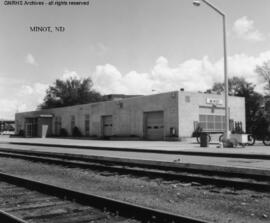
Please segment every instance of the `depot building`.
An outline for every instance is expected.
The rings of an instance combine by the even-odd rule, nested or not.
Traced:
[[[145,96],[137,96],[129,98],[114,98],[110,101],[86,104],[57,108],[19,113],[15,114],[16,134],[23,132],[25,137],[41,137],[45,130],[47,136],[59,136],[63,130],[71,137],[75,127],[81,132],[82,136],[102,138],[119,137],[123,138],[128,137],[136,137],[141,139],[154,140],[162,140],[181,139],[187,137],[191,137],[195,129],[199,126],[206,132],[223,132],[225,123],[225,112],[224,95],[188,92],[182,90]],[[230,123],[237,122],[241,122],[245,132],[245,99],[241,97],[230,96],[228,100],[229,114]]]

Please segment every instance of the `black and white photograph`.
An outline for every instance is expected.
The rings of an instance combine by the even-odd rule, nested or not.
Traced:
[[[0,0],[0,223],[145,223],[270,223],[270,8],[270,0],[36,0]]]

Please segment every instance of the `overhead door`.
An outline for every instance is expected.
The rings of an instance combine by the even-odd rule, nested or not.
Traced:
[[[112,136],[112,116],[104,116],[102,117],[103,127],[103,136],[106,137]]]
[[[145,129],[146,139],[153,140],[163,140],[164,138],[164,115],[162,111],[157,111],[159,112],[146,112],[145,115]]]

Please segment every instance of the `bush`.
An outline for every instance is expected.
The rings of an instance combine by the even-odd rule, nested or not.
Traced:
[[[72,136],[77,137],[81,137],[82,135],[78,127],[75,126],[73,129],[72,134]]]
[[[62,137],[67,137],[68,135],[67,131],[65,130],[67,129],[61,128],[60,130],[60,134],[58,134]]]
[[[19,130],[18,136],[22,136],[23,137],[25,135],[24,130]]]

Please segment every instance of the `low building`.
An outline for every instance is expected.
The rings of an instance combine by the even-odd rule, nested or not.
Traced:
[[[174,91],[165,93],[121,99],[113,101],[109,101],[43,110],[19,113],[16,114],[16,133],[23,131],[27,137],[40,137],[42,133],[42,127],[47,126],[47,136],[58,136],[64,128],[68,135],[72,135],[74,128],[77,127],[83,136],[96,137],[128,137],[135,136],[142,139],[155,140],[161,140],[180,139],[184,137],[191,137],[193,132],[198,126],[202,127],[204,131],[213,132],[221,132],[224,130],[225,114],[224,95],[199,93],[180,91]],[[241,122],[245,132],[245,99],[241,97],[235,97],[229,96],[229,117],[231,122]]]

